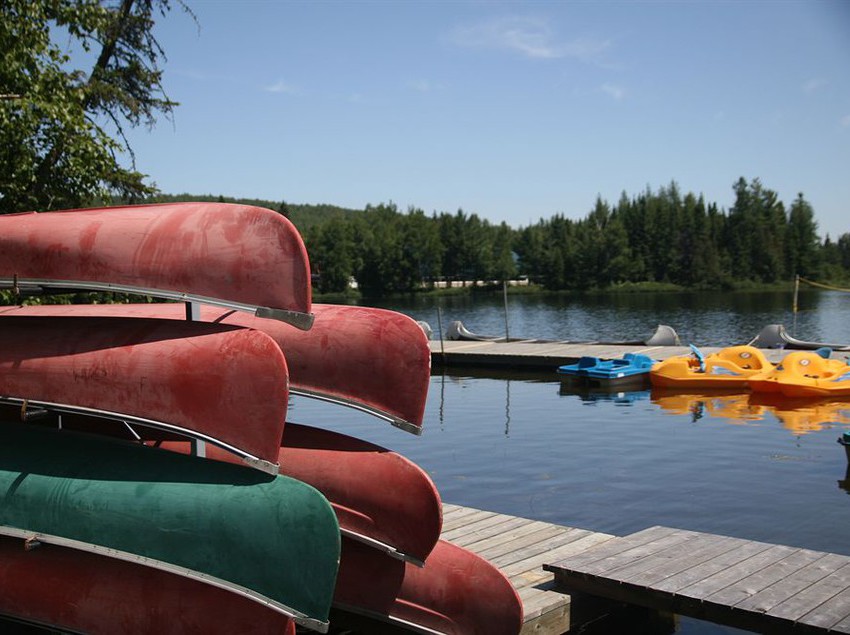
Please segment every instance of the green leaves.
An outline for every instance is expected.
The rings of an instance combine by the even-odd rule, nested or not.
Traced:
[[[147,196],[156,190],[144,181],[145,175],[136,170],[131,149],[124,134],[125,126],[154,125],[158,114],[170,115],[177,104],[166,97],[161,84],[163,51],[152,34],[155,12],[164,15],[170,8],[168,0],[123,0],[119,3],[90,0],[5,0],[0,6],[0,95],[6,96],[0,100],[0,213],[80,207],[111,194],[131,199]],[[92,70],[68,68],[69,58],[50,37],[52,29],[64,28],[74,45],[99,55]],[[110,122],[112,134],[99,122]]]

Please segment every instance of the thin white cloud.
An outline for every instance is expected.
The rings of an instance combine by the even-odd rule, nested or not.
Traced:
[[[541,59],[575,58],[588,62],[595,62],[610,46],[610,41],[582,38],[567,42],[558,39],[547,21],[542,18],[513,16],[495,18],[472,25],[456,27],[452,33],[452,40],[456,45],[471,48],[482,48],[509,50],[530,58]]]
[[[850,114],[848,114],[844,116],[839,120],[840,125],[844,128],[850,128]]]
[[[605,93],[615,100],[619,101],[625,98],[626,92],[624,88],[620,86],[608,83],[606,83],[600,86],[601,91]]]
[[[409,80],[405,84],[406,87],[417,92],[424,93],[434,92],[439,86],[426,79]]]
[[[802,87],[803,92],[810,94],[815,92],[828,85],[828,83],[825,79],[821,78],[812,78],[804,83]]]
[[[299,95],[303,93],[301,89],[282,80],[280,80],[275,83],[264,87],[264,91],[278,94]]]

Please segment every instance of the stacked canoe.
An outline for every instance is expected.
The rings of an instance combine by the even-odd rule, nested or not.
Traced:
[[[0,508],[0,615],[53,628],[89,632],[294,632],[297,625],[325,633],[331,614],[358,614],[417,632],[456,633],[517,633],[522,623],[522,606],[512,586],[498,570],[474,554],[439,540],[442,521],[440,496],[427,473],[405,457],[369,442],[320,428],[285,422],[289,394],[305,395],[364,410],[408,432],[420,432],[429,382],[430,354],[422,328],[404,315],[377,309],[311,304],[308,254],[296,229],[280,214],[251,206],[187,203],[0,216],[0,284],[22,296],[84,290],[117,291],[179,302],[138,304],[17,306],[0,309],[0,480],[5,502]]]

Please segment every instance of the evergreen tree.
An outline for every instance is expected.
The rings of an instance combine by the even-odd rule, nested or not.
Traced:
[[[170,9],[170,0],[123,0],[114,3],[95,0],[4,0],[0,5],[0,127],[0,212],[78,207],[113,194],[131,201],[156,191],[135,168],[134,155],[125,135],[125,127],[154,126],[158,115],[170,116],[177,103],[166,96],[161,82],[163,51],[153,33],[155,14],[165,15]],[[52,34],[58,28],[64,31],[63,39],[96,57],[91,69],[69,69],[70,57],[59,48]],[[122,166],[119,155],[129,156],[130,168]]]
[[[789,213],[788,221],[787,262],[787,270],[792,275],[801,275],[805,277],[820,277],[820,243],[817,233],[817,225],[814,219],[814,214],[811,206],[800,193],[792,204]]]

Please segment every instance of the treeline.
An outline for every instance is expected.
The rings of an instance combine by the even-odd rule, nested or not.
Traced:
[[[316,225],[320,225],[332,219],[345,217],[358,214],[362,211],[326,204],[292,204],[285,201],[275,201],[263,199],[245,198],[238,198],[209,195],[196,195],[184,193],[175,195],[163,194],[158,194],[145,200],[146,203],[197,202],[218,202],[235,203],[256,206],[274,210],[282,214],[291,220],[302,233]],[[106,204],[123,204],[119,198]]]
[[[343,292],[353,278],[364,295],[375,296],[415,290],[439,280],[503,280],[524,276],[550,290],[584,290],[609,288],[628,283],[667,283],[688,288],[731,288],[747,283],[766,284],[792,279],[794,275],[840,283],[850,279],[850,232],[835,240],[819,238],[813,209],[800,193],[787,209],[776,193],[755,179],[748,183],[743,177],[734,185],[735,203],[727,212],[691,193],[682,195],[676,183],[631,197],[624,193],[614,207],[600,198],[587,217],[575,221],[560,214],[516,231],[504,223],[496,225],[464,211],[426,215],[420,208],[400,212],[393,203],[367,207],[362,213],[342,214],[302,229],[320,292]]]

